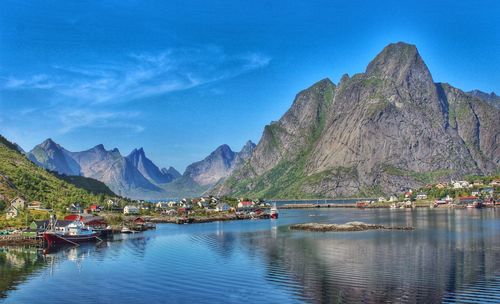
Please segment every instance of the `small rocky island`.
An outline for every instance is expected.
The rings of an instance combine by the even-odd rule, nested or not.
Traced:
[[[343,224],[327,224],[313,223],[295,224],[290,226],[290,230],[300,230],[313,231],[326,232],[330,231],[337,232],[363,231],[370,230],[415,230],[415,227],[405,226],[388,226],[377,224],[369,224],[361,222],[350,222]]]

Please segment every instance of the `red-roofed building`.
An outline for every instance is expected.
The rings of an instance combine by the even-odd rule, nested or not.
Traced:
[[[136,225],[143,225],[145,224],[145,220],[143,218],[139,217],[138,217],[134,219],[133,222]]]
[[[458,199],[460,204],[466,204],[473,203],[480,200],[479,199],[479,198],[475,196],[465,196],[463,197],[459,197],[459,199]]]
[[[103,217],[98,216],[94,216],[90,214],[72,214],[64,217],[65,222],[66,221],[74,221],[79,220],[84,224],[92,228],[98,228],[103,229],[107,227],[107,223]]]
[[[90,206],[90,210],[93,212],[100,212],[102,208],[99,205],[93,204]]]

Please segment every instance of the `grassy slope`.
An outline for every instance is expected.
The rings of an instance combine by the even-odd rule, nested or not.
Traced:
[[[61,210],[73,203],[80,203],[84,205],[88,205],[92,203],[100,203],[112,195],[94,195],[87,191],[60,179],[53,174],[37,166],[16,150],[13,150],[11,145],[2,137],[0,140],[0,193],[5,200],[9,200],[19,195],[25,197],[28,201],[37,200],[42,202],[45,206]]]

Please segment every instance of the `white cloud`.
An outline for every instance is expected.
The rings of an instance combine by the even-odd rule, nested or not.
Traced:
[[[118,112],[110,111],[99,111],[84,109],[61,109],[54,113],[55,117],[61,122],[61,128],[58,130],[61,135],[82,127],[107,128],[124,128],[129,129],[134,132],[141,132],[145,129],[143,126],[129,122],[134,118],[136,118],[141,114],[137,112],[116,111]]]
[[[235,77],[244,73],[267,66],[271,60],[268,56],[257,53],[249,53],[232,55],[225,52],[222,48],[210,46],[202,48],[182,48],[170,49],[156,53],[128,54],[120,60],[112,60],[99,64],[79,66],[72,66],[54,65],[54,73],[34,75],[26,78],[9,77],[2,85],[3,89],[17,90],[28,89],[44,89],[49,90],[67,101],[83,101],[98,104],[125,102],[151,96],[165,94],[170,92],[188,89],[209,83]]]

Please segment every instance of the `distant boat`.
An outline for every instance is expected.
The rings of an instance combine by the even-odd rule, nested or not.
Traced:
[[[42,234],[44,238],[47,242],[50,247],[53,244],[67,244],[65,243],[75,244],[85,242],[95,241],[99,240],[98,235],[92,228],[86,226],[81,222],[79,218],[65,227],[60,227],[56,228],[53,217],[51,219],[51,223],[49,229]]]
[[[276,206],[276,203],[274,203],[270,210],[270,218],[273,219],[278,219],[278,210]]]
[[[129,228],[125,226],[123,226],[121,230],[121,233],[130,234],[130,233],[134,233],[134,231]]]

